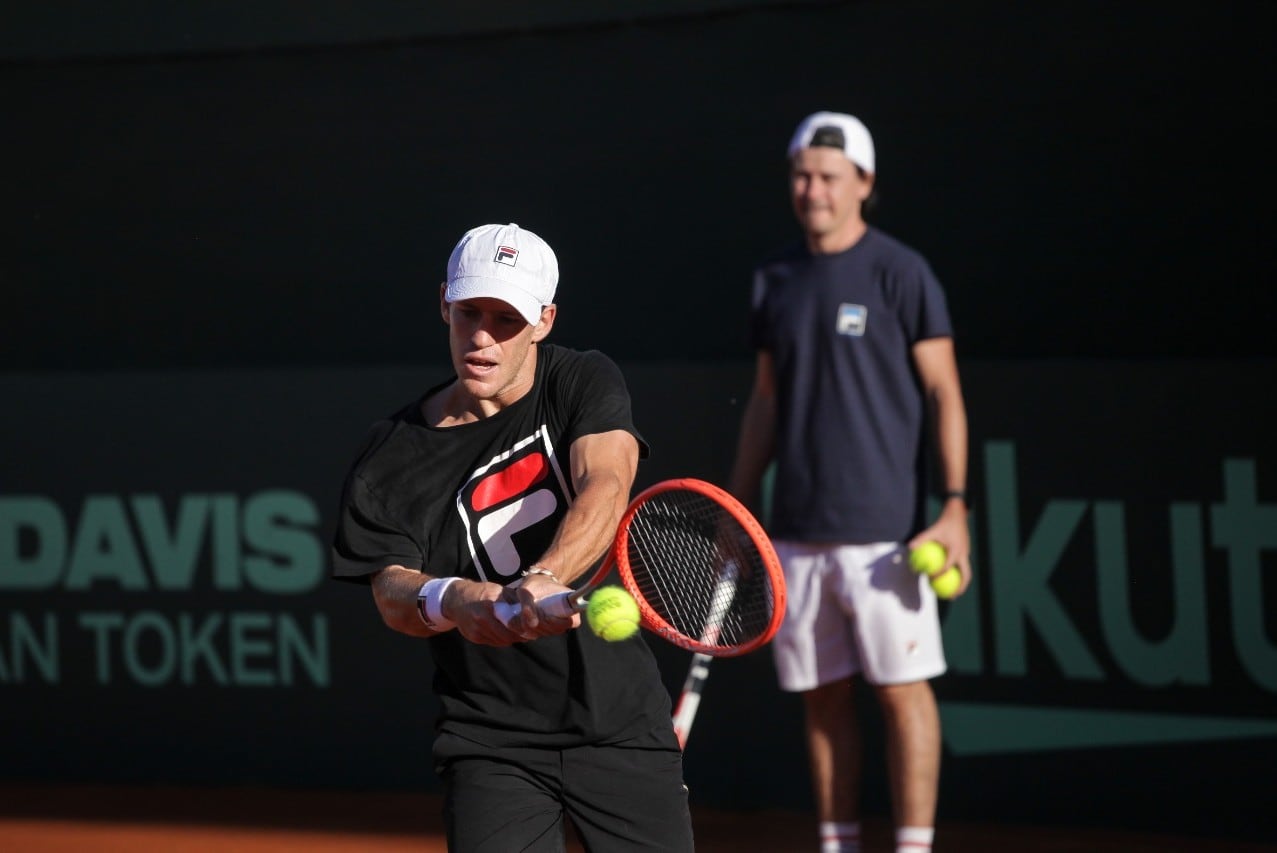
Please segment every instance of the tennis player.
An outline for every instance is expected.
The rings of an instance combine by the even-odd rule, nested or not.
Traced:
[[[863,211],[875,188],[874,146],[867,128],[851,115],[823,112],[805,118],[789,145],[791,201],[804,238],[761,265],[755,272],[752,319],[757,356],[754,385],[742,422],[730,489],[745,502],[756,500],[763,471],[774,459],[775,481],[769,530],[785,570],[789,608],[772,646],[781,688],[803,694],[809,757],[824,853],[859,851],[861,756],[852,678],[860,675],[872,686],[883,711],[897,850],[926,853],[933,843],[941,745],[939,715],[929,680],[946,670],[935,596],[927,581],[909,569],[904,548],[932,538],[944,545],[966,588],[970,580],[966,501],[967,424],[945,296],[929,265],[917,252],[866,223]],[[929,525],[923,518],[928,444],[936,448],[943,509]]]
[[[598,351],[576,352],[546,343],[556,318],[557,257],[546,242],[528,230],[512,224],[480,226],[465,233],[450,256],[440,301],[455,374],[372,428],[345,481],[333,550],[334,577],[366,584],[387,627],[425,640],[434,661],[434,690],[441,706],[433,730],[433,762],[442,782],[449,849],[458,853],[564,850],[566,814],[588,849],[614,851],[691,851],[693,839],[680,751],[671,721],[670,702],[651,652],[641,637],[610,644],[577,627],[581,617],[555,617],[539,610],[535,601],[562,590],[596,563],[610,543],[647,446],[633,424],[628,390],[616,365]],[[431,727],[427,720],[389,720],[372,708],[366,722],[405,742],[408,756]],[[493,610],[496,601],[522,605],[508,626]]]

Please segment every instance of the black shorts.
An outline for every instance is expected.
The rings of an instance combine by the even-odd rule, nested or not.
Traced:
[[[451,734],[441,734],[433,745],[436,770],[444,784],[444,815],[450,853],[561,853],[567,848],[563,815],[569,816],[587,851],[661,851],[665,853],[691,853],[694,847],[687,789],[683,780],[681,751],[659,732],[650,735],[615,744],[557,749],[487,747]]]

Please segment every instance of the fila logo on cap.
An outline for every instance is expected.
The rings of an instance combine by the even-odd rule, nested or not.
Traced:
[[[508,265],[512,267],[515,266],[519,252],[518,250],[512,247],[502,245],[498,247],[497,253],[494,258],[496,262]]]

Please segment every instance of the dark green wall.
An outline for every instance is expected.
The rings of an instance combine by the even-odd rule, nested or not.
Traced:
[[[398,407],[449,370],[444,362],[390,368],[29,374],[0,375],[0,395],[11,415],[0,422],[0,776],[9,781],[435,789],[427,738],[435,710],[425,645],[383,627],[367,590],[327,580],[327,550],[342,477],[369,421]],[[1277,462],[1268,425],[1232,403],[1273,375],[1277,362],[1051,361],[967,362],[962,373],[972,413],[973,588],[943,611],[948,673],[935,681],[945,732],[940,820],[1104,826],[1210,837],[1277,840],[1272,812],[1253,807],[1277,760],[1277,649],[1271,620],[1277,611]],[[697,803],[727,808],[810,808],[798,699],[776,689],[770,650],[715,662],[686,755],[686,774]],[[638,423],[654,452],[641,466],[639,487],[669,477],[724,478],[750,373],[749,360],[701,364],[623,361]],[[889,813],[876,704],[867,699],[868,756],[865,804],[871,814]],[[691,656],[648,635],[671,693],[680,686]],[[423,738],[384,738],[387,719],[401,732],[418,726]]]

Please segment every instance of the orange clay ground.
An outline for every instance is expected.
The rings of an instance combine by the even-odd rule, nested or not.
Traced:
[[[9,786],[0,786],[0,851],[39,853],[92,851],[98,853],[145,853],[152,851],[263,853],[399,853],[445,853],[437,796],[431,794],[312,791],[301,792],[260,789],[190,789],[115,787]],[[936,853],[988,853],[992,851],[1033,851],[1040,853],[1185,853],[1189,851],[1227,851],[1231,853],[1276,853],[1277,846],[1104,831],[1042,827],[954,824],[939,827],[935,847]],[[814,818],[806,813],[782,811],[727,812],[694,809],[698,853],[783,853],[816,851]],[[885,821],[870,819],[865,824],[865,850],[891,852],[890,829]],[[569,851],[581,851],[580,845],[571,842]]]

